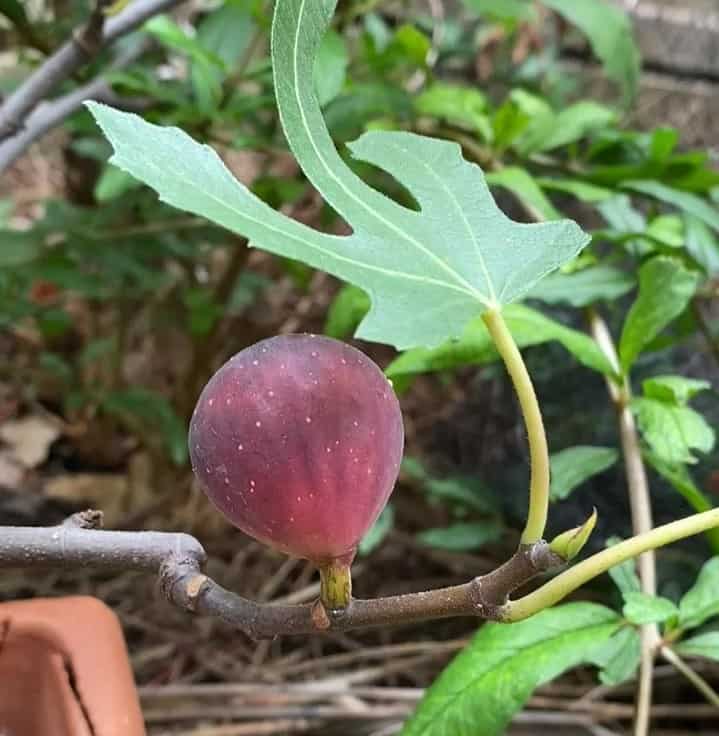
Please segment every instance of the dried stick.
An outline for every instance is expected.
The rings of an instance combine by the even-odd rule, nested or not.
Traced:
[[[26,80],[9,96],[0,108],[0,142],[21,130],[29,113],[66,79],[98,54],[100,50],[136,28],[153,16],[178,4],[181,0],[135,0],[120,14],[106,22],[102,22],[102,2],[98,4],[88,23],[76,30],[68,41],[56,51]]]

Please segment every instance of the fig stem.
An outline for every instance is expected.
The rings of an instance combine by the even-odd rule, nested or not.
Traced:
[[[482,317],[510,376],[519,401],[527,432],[530,455],[530,473],[529,506],[526,524],[521,537],[521,544],[534,544],[543,538],[548,516],[550,473],[548,446],[540,408],[532,382],[522,356],[499,310],[491,309],[484,313]]]
[[[704,513],[696,514],[662,526],[656,527],[650,531],[625,540],[587,558],[556,576],[534,591],[520,598],[508,602],[503,609],[503,620],[509,622],[520,621],[553,605],[590,580],[605,572],[616,565],[649,551],[719,526],[719,508]]]
[[[350,565],[345,562],[335,560],[319,566],[320,578],[320,601],[327,610],[340,610],[345,609],[350,605],[352,584]]]

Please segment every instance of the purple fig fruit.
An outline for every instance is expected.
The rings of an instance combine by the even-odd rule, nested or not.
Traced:
[[[269,338],[239,352],[216,372],[201,394],[190,423],[189,447],[193,470],[213,503],[233,524],[251,536],[291,556],[309,559],[319,567],[322,580],[322,602],[333,609],[348,605],[350,594],[349,567],[359,542],[385,506],[398,475],[403,448],[403,426],[399,404],[391,386],[377,365],[359,350],[337,340],[319,336],[298,334]]]

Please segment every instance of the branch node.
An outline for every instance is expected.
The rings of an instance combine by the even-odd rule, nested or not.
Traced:
[[[198,602],[204,591],[210,584],[209,578],[200,572],[198,561],[191,557],[180,558],[175,555],[170,555],[161,565],[159,573],[159,586],[164,596],[171,602],[191,612],[197,612]]]
[[[88,509],[83,511],[73,514],[62,522],[61,526],[80,529],[102,529],[104,524],[104,513],[100,510]]]
[[[331,626],[331,620],[326,609],[321,600],[317,599],[312,606],[311,611],[311,618],[313,626],[319,631],[327,631]]]

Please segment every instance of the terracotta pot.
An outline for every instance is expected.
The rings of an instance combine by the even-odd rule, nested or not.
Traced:
[[[37,599],[0,604],[0,735],[5,736],[144,736],[145,732],[138,698],[119,621],[111,610],[98,600],[90,597],[70,597],[57,599]]]

